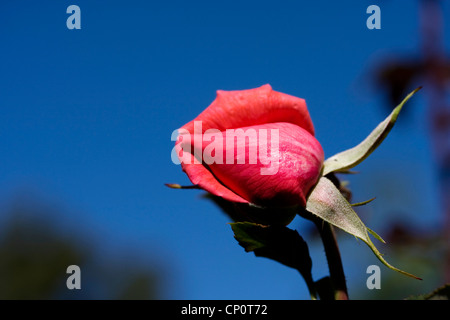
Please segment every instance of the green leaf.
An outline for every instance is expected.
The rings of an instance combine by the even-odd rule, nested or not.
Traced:
[[[269,258],[290,267],[298,270],[303,277],[314,300],[316,298],[315,287],[311,272],[312,266],[312,262],[309,253],[308,246],[301,236],[295,231],[283,226],[269,226],[248,222],[237,222],[230,223],[236,239],[243,248],[248,252],[253,251],[256,256]]]
[[[369,236],[369,232],[376,236],[379,239],[384,242],[376,233],[366,227],[353,209],[351,205],[342,195],[333,183],[325,177],[322,177],[310,195],[306,205],[306,210],[327,222],[351,234],[365,242],[381,262],[389,268],[396,271],[414,278],[419,279],[418,277],[396,268],[392,266],[385,260],[372,242]]]
[[[331,172],[341,172],[346,173],[349,169],[354,167],[360,163],[370,155],[382,142],[386,137],[394,125],[403,106],[415,93],[421,89],[421,86],[412,92],[393,110],[391,114],[372,131],[367,138],[355,147],[339,153],[327,159],[324,163],[323,177],[324,176]]]
[[[287,266],[297,269],[300,267],[311,270],[312,263],[309,255],[309,251],[306,243],[297,231],[281,226],[269,226],[248,222],[237,222],[230,223],[236,239],[243,248],[248,252],[254,251],[255,255],[269,258],[277,261]]]
[[[256,249],[265,247],[268,244],[269,240],[266,234],[266,230],[267,226],[257,224],[249,222],[237,222],[235,223],[230,223],[231,226],[234,233],[234,237],[245,250],[246,252],[250,252]]]

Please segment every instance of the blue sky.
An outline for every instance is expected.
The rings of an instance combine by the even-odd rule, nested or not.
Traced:
[[[179,167],[171,162],[171,132],[192,119],[211,103],[218,89],[229,90],[250,89],[270,82],[273,89],[306,99],[320,141],[328,157],[361,141],[387,114],[385,95],[370,79],[374,63],[393,54],[418,56],[419,45],[417,1],[164,1],[3,1],[0,6],[0,203],[5,206],[19,193],[30,193],[65,208],[64,215],[52,217],[58,227],[88,239],[106,255],[119,255],[133,252],[144,260],[164,265],[166,278],[165,299],[287,299],[308,298],[306,287],[296,272],[274,262],[245,253],[234,240],[227,218],[217,208],[201,199],[199,190],[167,190],[165,182],[189,183]],[[423,94],[411,102],[408,120],[396,126],[386,142],[359,168],[361,175],[351,178],[355,199],[360,201],[377,196],[372,210],[380,214],[370,215],[369,226],[380,227],[392,219],[387,213],[386,202],[402,212],[428,212],[405,218],[435,227],[439,222],[439,210],[435,187],[436,180],[429,143]],[[349,249],[342,248],[349,285],[363,287],[366,267],[378,261],[369,254],[358,260],[354,253],[369,251],[360,243],[348,241]],[[403,179],[398,183],[404,195],[393,200],[390,193],[373,186],[371,179],[396,185],[390,175],[394,170]],[[381,30],[368,30],[366,8],[373,3],[381,7]],[[314,276],[317,280],[327,272],[321,246],[312,246]],[[68,30],[66,8],[73,3],[81,8],[81,30]],[[304,221],[295,220],[291,227],[302,230]],[[414,172],[420,187],[411,183],[410,172]],[[444,16],[450,16],[450,8],[446,3]],[[407,198],[419,199],[413,203],[407,203]]]

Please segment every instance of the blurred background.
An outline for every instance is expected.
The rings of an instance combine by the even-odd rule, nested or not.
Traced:
[[[171,190],[164,183],[190,184],[180,167],[171,162],[172,132],[195,117],[214,100],[216,89],[235,90],[254,88],[270,82],[274,90],[305,98],[318,135],[327,157],[358,144],[414,87],[424,87],[405,107],[396,126],[380,148],[356,169],[360,174],[347,176],[355,203],[376,197],[371,204],[357,209],[363,221],[386,240],[388,245],[376,244],[390,263],[425,279],[416,281],[383,267],[363,242],[338,231],[338,237],[351,299],[397,299],[428,292],[450,280],[450,146],[449,31],[450,2],[434,0],[320,1],[114,1],[1,1],[0,12],[0,299],[310,299],[306,286],[297,272],[273,261],[247,253],[236,243],[226,216],[197,190]],[[310,223],[299,218],[291,223],[309,244],[315,281],[328,274],[323,248]],[[381,266],[381,290],[366,289],[367,267],[374,264]],[[66,28],[67,6],[74,4],[81,8],[81,31]],[[73,264],[81,267],[81,290],[66,289],[67,267]],[[381,8],[381,29],[367,29],[368,6],[375,4]]]

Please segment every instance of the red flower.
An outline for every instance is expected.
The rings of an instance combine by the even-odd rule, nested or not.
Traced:
[[[216,196],[232,202],[252,204],[265,207],[280,207],[305,206],[307,195],[319,178],[324,158],[324,154],[321,146],[314,136],[314,128],[304,100],[284,93],[273,91],[269,84],[255,89],[236,91],[217,91],[217,96],[210,106],[194,119],[179,129],[179,135],[175,150],[181,162],[183,171],[187,174],[192,183]]]

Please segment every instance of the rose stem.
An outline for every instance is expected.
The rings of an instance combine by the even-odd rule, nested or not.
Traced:
[[[320,219],[314,219],[322,239],[329,268],[331,280],[334,286],[336,300],[348,300],[348,296],[345,277],[339,249],[333,227],[328,223]]]
[[[315,287],[314,280],[313,282],[312,277],[309,277],[308,280],[305,276],[305,281],[307,285],[310,295],[311,300],[317,300],[317,293]]]

